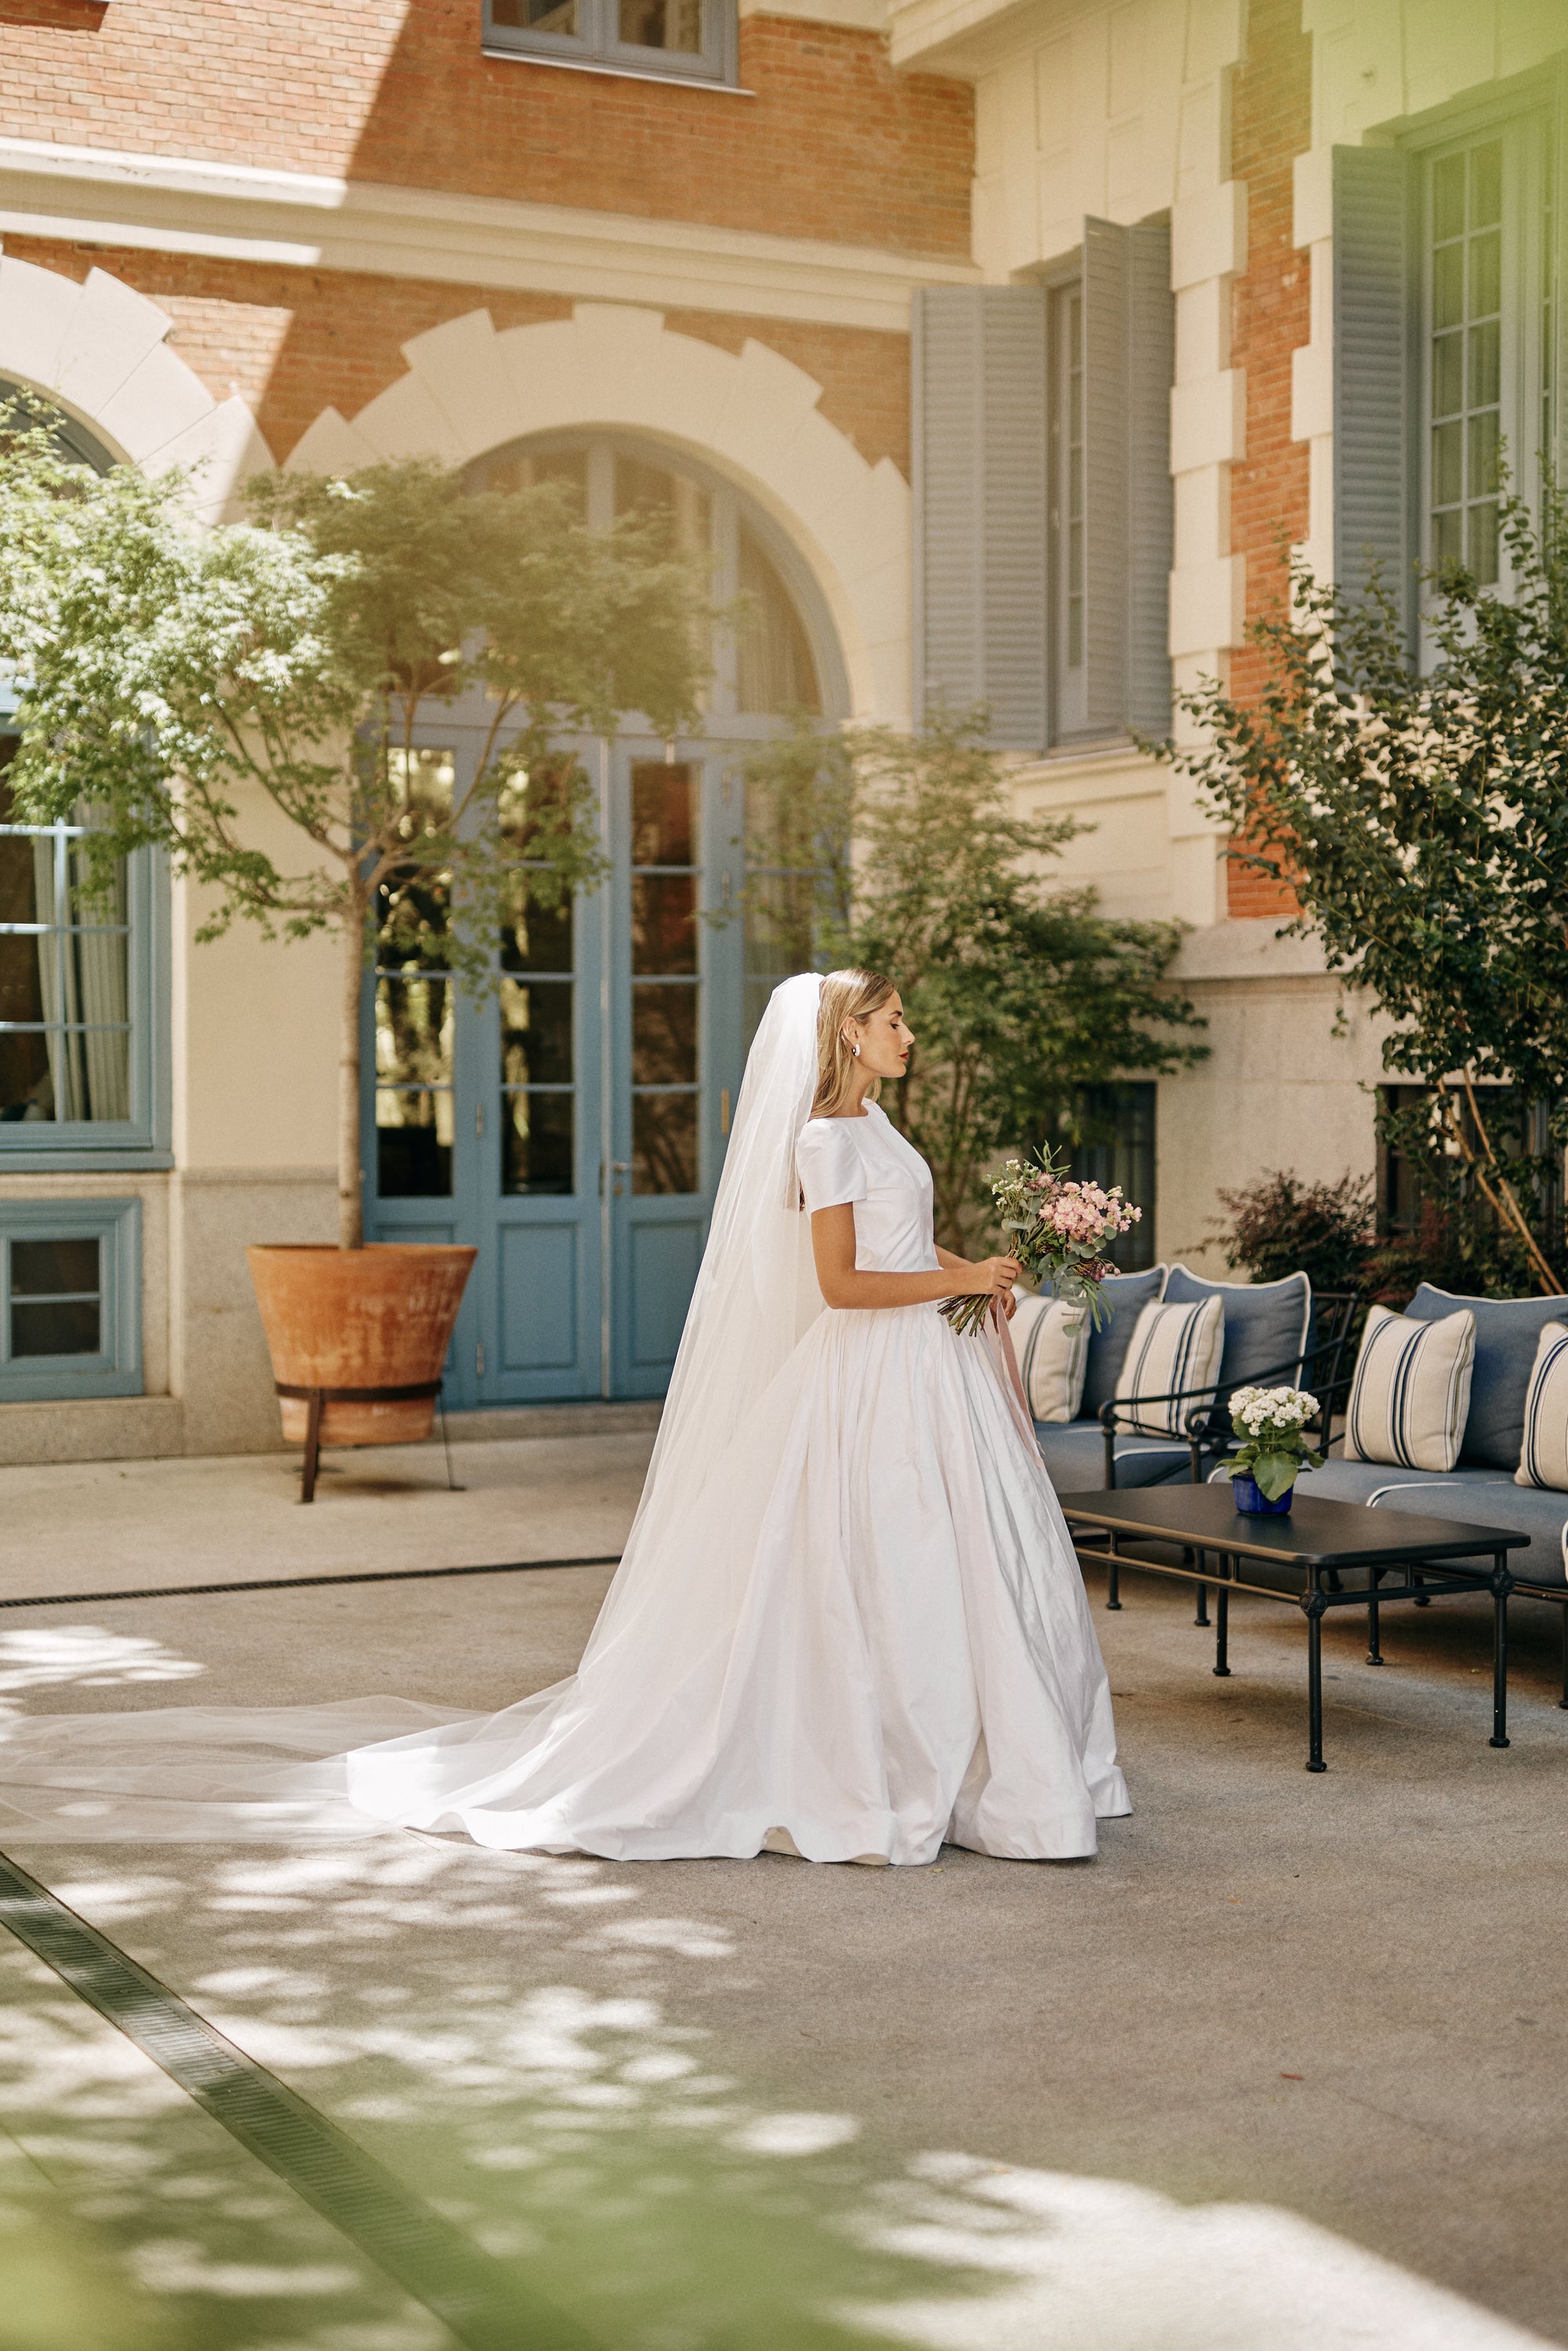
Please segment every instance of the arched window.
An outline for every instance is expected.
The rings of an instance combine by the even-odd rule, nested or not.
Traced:
[[[810,576],[783,537],[740,492],[683,455],[626,435],[553,435],[505,448],[477,462],[468,475],[475,487],[517,488],[545,480],[563,480],[576,491],[586,520],[602,528],[620,516],[643,510],[667,517],[676,544],[711,558],[716,601],[739,606],[739,625],[718,635],[708,711],[709,730],[716,738],[771,733],[778,719],[798,711],[826,717],[843,715],[844,683],[827,618]]]

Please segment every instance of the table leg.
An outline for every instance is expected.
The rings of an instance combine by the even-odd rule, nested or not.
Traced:
[[[1207,1627],[1209,1621],[1207,1607],[1208,1589],[1207,1584],[1199,1583],[1197,1586],[1195,1623],[1198,1627]],[[1565,1688],[1568,1688],[1568,1679],[1565,1679]]]
[[[1321,1633],[1326,1602],[1317,1583],[1318,1570],[1313,1569],[1312,1589],[1301,1604],[1308,1619],[1309,1717],[1309,1756],[1306,1768],[1309,1772],[1321,1773],[1327,1769],[1322,1758],[1322,1689]]]
[[[1493,1732],[1489,1743],[1493,1749],[1506,1749],[1511,1744],[1507,1735],[1507,1691],[1508,1636],[1507,1617],[1508,1601],[1512,1581],[1508,1570],[1506,1553],[1495,1554],[1491,1583],[1494,1598],[1494,1656]]]
[[[1378,1590],[1383,1571],[1374,1567],[1370,1572],[1370,1586],[1368,1606],[1368,1641],[1367,1664],[1381,1667],[1385,1662],[1381,1656]]]
[[[1424,1591],[1417,1588],[1414,1597],[1414,1604],[1418,1607],[1426,1607],[1430,1605],[1430,1595]],[[1424,1579],[1421,1571],[1415,1569],[1412,1573],[1412,1582],[1419,1588]]]
[[[1228,1677],[1230,1674],[1228,1659],[1228,1594],[1225,1584],[1222,1581],[1216,1586],[1216,1662],[1212,1671],[1217,1677]]]

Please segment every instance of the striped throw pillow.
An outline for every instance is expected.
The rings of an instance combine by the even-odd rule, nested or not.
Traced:
[[[1039,1423],[1067,1423],[1076,1418],[1082,1407],[1092,1322],[1086,1306],[1019,1292],[1010,1328],[1024,1390],[1032,1417]]]
[[[1551,1320],[1541,1330],[1527,1393],[1522,1445],[1515,1482],[1521,1486],[1568,1491],[1568,1324]]]
[[[1129,1343],[1117,1393],[1124,1404],[1118,1423],[1139,1435],[1185,1437],[1187,1414],[1215,1395],[1225,1335],[1223,1301],[1218,1295],[1196,1304],[1150,1302],[1142,1309]]]
[[[1415,1322],[1384,1308],[1370,1307],[1357,1360],[1347,1415],[1344,1458],[1432,1471],[1448,1471],[1456,1465],[1467,1419],[1474,1359],[1475,1321],[1469,1311],[1458,1311],[1433,1322]]]

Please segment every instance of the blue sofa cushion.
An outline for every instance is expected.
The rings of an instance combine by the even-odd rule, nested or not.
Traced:
[[[1144,1305],[1161,1297],[1168,1269],[1162,1263],[1144,1272],[1108,1277],[1102,1288],[1103,1321],[1090,1339],[1080,1419],[1093,1419],[1102,1405],[1115,1395],[1133,1328]],[[1040,1283],[1042,1294],[1050,1290],[1050,1283]]]
[[[1196,1303],[1215,1296],[1222,1298],[1225,1320],[1225,1344],[1220,1368],[1221,1385],[1253,1382],[1269,1374],[1269,1384],[1294,1384],[1306,1347],[1312,1311],[1312,1283],[1303,1271],[1267,1284],[1224,1283],[1207,1280],[1178,1263],[1170,1269],[1164,1295],[1165,1302]]]
[[[1455,1295],[1423,1282],[1405,1311],[1408,1319],[1434,1322],[1467,1308],[1475,1317],[1475,1351],[1469,1407],[1459,1456],[1459,1466],[1516,1469],[1521,1458],[1527,1392],[1541,1329],[1548,1321],[1563,1319],[1568,1303],[1563,1298],[1532,1298],[1501,1301]]]
[[[1565,1532],[1568,1529],[1568,1495],[1516,1486],[1511,1478],[1485,1467],[1458,1468],[1448,1473],[1412,1471],[1332,1457],[1321,1470],[1302,1472],[1297,1489],[1301,1497],[1351,1502],[1517,1531],[1531,1536],[1531,1549],[1511,1553],[1511,1570],[1517,1580],[1561,1590],[1568,1581],[1564,1564]],[[1490,1570],[1490,1555],[1482,1555],[1472,1563]]]
[[[1035,1423],[1041,1456],[1054,1488],[1061,1493],[1105,1489],[1104,1441],[1099,1422],[1080,1418],[1069,1424]],[[1116,1441],[1116,1480],[1118,1488],[1134,1488],[1187,1479],[1190,1474],[1190,1454],[1185,1442],[1118,1435]]]

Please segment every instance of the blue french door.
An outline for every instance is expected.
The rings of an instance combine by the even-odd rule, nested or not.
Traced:
[[[368,1228],[375,1238],[465,1240],[479,1249],[446,1367],[449,1400],[468,1406],[592,1396],[657,1397],[665,1388],[700,1257],[744,1055],[744,946],[737,905],[740,872],[733,751],[632,738],[577,747],[597,792],[607,879],[564,909],[530,904],[523,866],[497,941],[496,987],[484,995],[460,989],[444,970],[440,891],[387,908],[365,1035]],[[460,791],[481,751],[482,729],[449,725],[411,756],[410,799]]]

